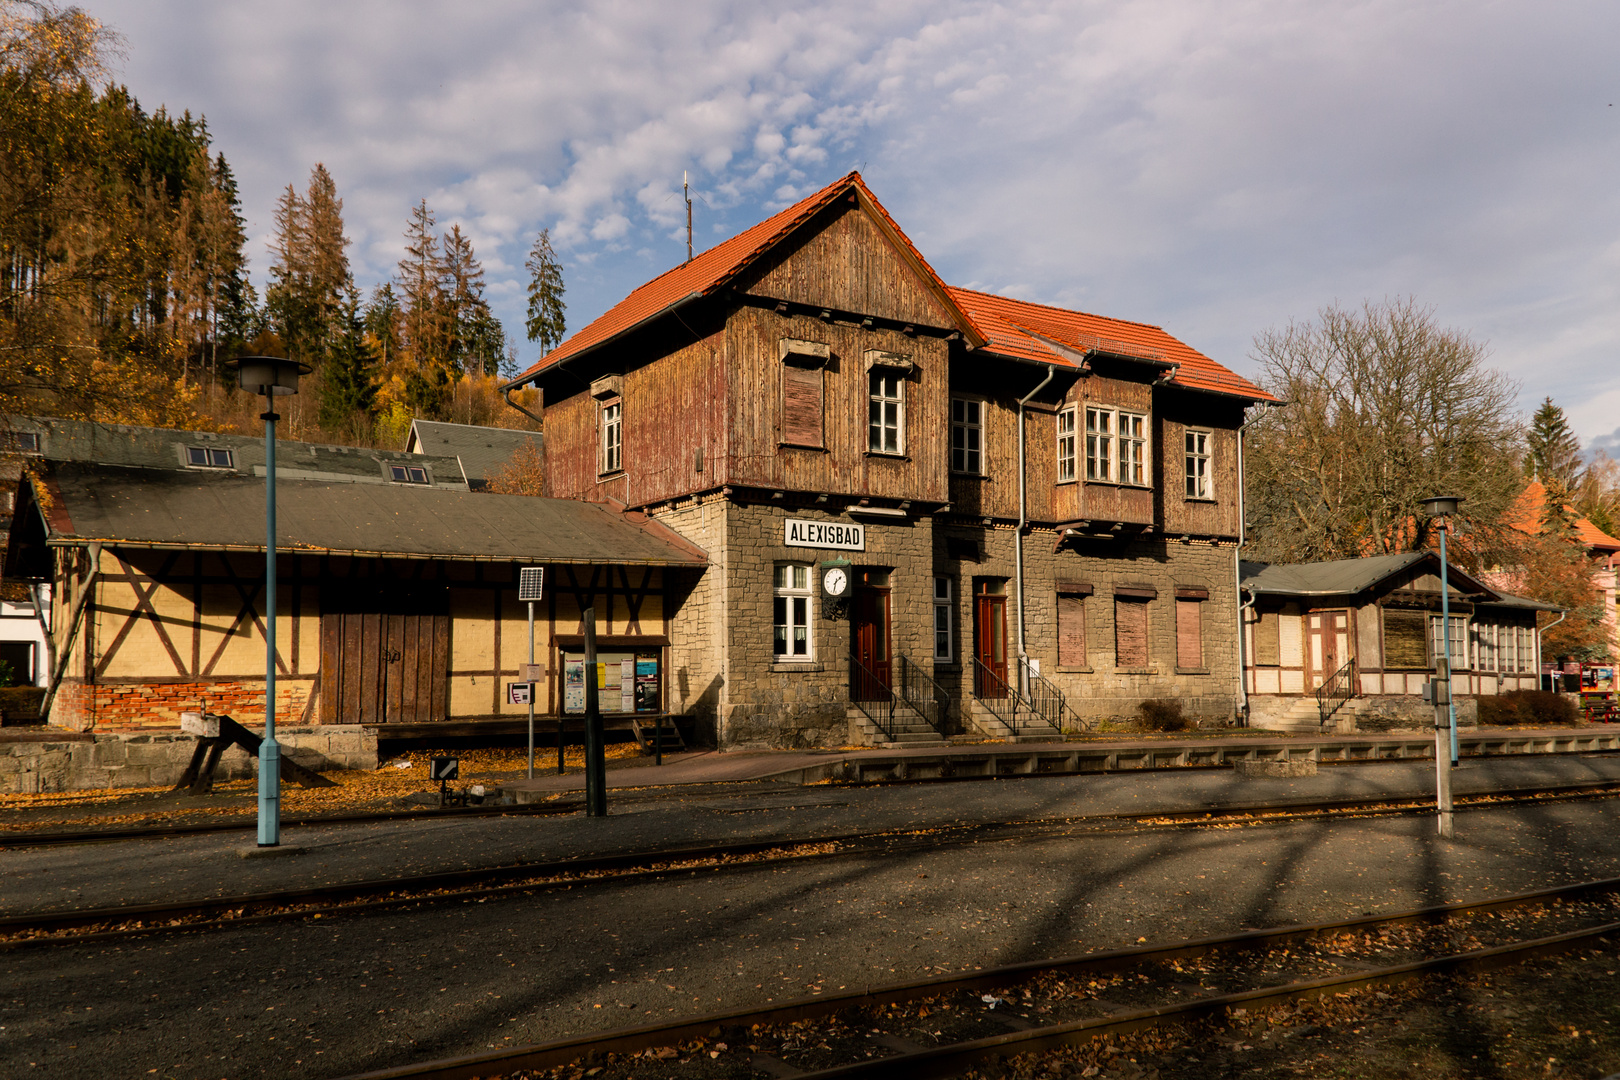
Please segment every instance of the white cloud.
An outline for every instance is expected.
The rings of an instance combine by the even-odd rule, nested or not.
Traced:
[[[855,166],[946,279],[1155,323],[1241,371],[1253,333],[1333,302],[1411,293],[1492,343],[1494,362],[1526,381],[1526,407],[1551,393],[1587,438],[1612,430],[1620,398],[1617,158],[1609,44],[1620,31],[1620,9],[1591,0],[1550,7],[1519,0],[1488,6],[1385,0],[1326,6],[1301,0],[1142,0],[749,4],[711,0],[659,7],[622,0],[459,5],[440,0],[210,4],[197,0],[90,0],[89,8],[129,38],[124,77],[144,103],[202,112],[240,179],[259,267],[275,192],[324,160],[343,194],[358,278],[368,284],[393,270],[408,210],[420,198],[473,235],[507,328],[520,332],[523,259],[537,229],[549,226],[568,271],[570,323],[574,328],[685,255],[680,173],[693,172],[697,235],[714,243]]]

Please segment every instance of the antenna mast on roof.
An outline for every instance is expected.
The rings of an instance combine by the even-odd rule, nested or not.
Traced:
[[[689,186],[688,172],[683,169],[683,196],[686,207],[687,262],[691,262],[693,255],[692,208],[692,201]]]

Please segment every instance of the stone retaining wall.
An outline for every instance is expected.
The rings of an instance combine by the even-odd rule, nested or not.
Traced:
[[[192,758],[197,738],[171,730],[139,733],[112,733],[56,740],[32,736],[26,739],[0,741],[0,793],[33,793],[95,789],[170,786],[177,782]],[[278,728],[277,737],[284,755],[313,770],[374,769],[378,766],[377,731],[352,724]],[[219,780],[256,777],[257,761],[234,745],[223,754],[214,775]]]

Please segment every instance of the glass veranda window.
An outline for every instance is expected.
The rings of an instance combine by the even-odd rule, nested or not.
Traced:
[[[1056,419],[1057,477],[1058,482],[1075,481],[1077,468],[1076,453],[1076,410],[1072,407],[1059,412]]]

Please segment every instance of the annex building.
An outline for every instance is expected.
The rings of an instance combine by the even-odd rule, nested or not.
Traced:
[[[614,499],[685,538],[709,556],[695,586],[669,614],[669,710],[694,715],[720,746],[834,746],[883,740],[924,742],[971,730],[995,737],[1050,735],[1084,717],[1130,714],[1144,698],[1178,697],[1189,713],[1231,717],[1240,704],[1237,556],[1241,515],[1241,433],[1246,408],[1270,395],[1159,328],[947,286],[854,173],[639,288],[509,385],[539,387],[544,401],[546,494],[565,499]]]

